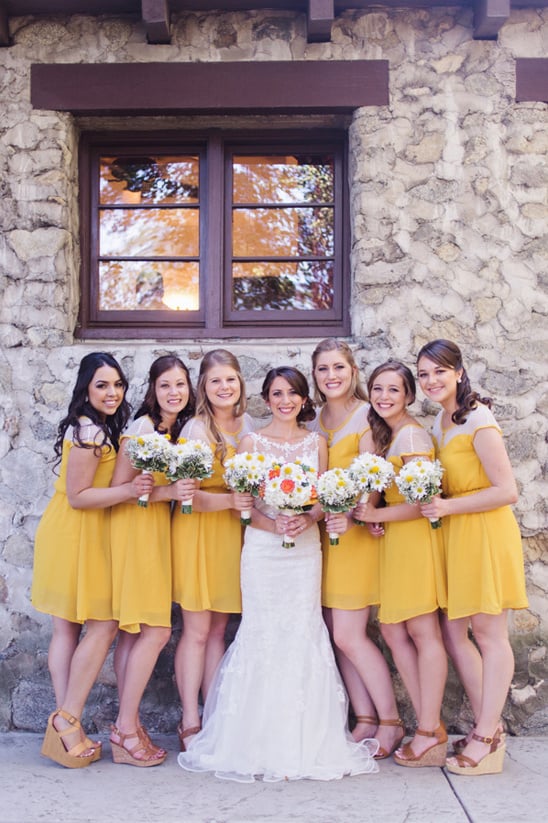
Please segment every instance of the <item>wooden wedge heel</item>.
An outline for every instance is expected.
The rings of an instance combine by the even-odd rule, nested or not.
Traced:
[[[394,755],[394,761],[400,765],[413,768],[424,767],[439,767],[444,766],[446,762],[448,737],[444,724],[442,723],[433,731],[426,731],[418,728],[414,734],[427,737],[434,738],[436,742],[419,756],[415,754],[410,743],[406,744],[396,751]]]
[[[49,718],[41,750],[42,755],[67,768],[83,768],[98,759],[97,750],[88,748],[87,741],[82,740],[82,728],[79,720],[61,709],[56,709]],[[61,730],[57,730],[54,725],[54,720],[58,715],[70,724],[68,728]],[[68,749],[64,745],[63,739],[73,734],[78,734],[78,742]]]
[[[482,758],[478,761],[474,761],[469,757],[460,753],[448,759],[446,763],[447,770],[453,774],[468,775],[472,775],[477,776],[487,774],[497,774],[502,772],[506,745],[503,737],[503,733],[498,730],[493,737],[484,737],[472,732],[472,739],[490,746],[489,752]]]

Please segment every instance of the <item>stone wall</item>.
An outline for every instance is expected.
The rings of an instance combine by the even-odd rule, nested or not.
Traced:
[[[29,603],[34,530],[52,491],[51,454],[55,428],[65,409],[80,358],[90,350],[107,349],[120,359],[131,379],[131,397],[138,400],[150,361],[167,349],[176,349],[196,373],[201,355],[219,342],[114,343],[108,340],[93,345],[72,339],[79,301],[78,271],[77,147],[80,128],[132,128],[135,121],[76,120],[69,115],[31,109],[29,94],[30,64],[42,62],[389,59],[391,105],[357,110],[350,126],[350,184],[352,239],[352,338],[363,373],[391,355],[413,364],[416,352],[429,337],[451,337],[462,345],[473,381],[494,397],[521,492],[516,510],[524,540],[530,607],[510,618],[517,670],[506,713],[512,732],[531,733],[547,730],[548,556],[546,549],[546,505],[542,474],[547,456],[546,292],[548,191],[548,109],[544,103],[514,103],[514,59],[548,54],[548,11],[513,10],[497,41],[473,41],[471,10],[352,12],[337,18],[329,44],[306,44],[304,17],[289,13],[185,14],[175,18],[172,46],[147,46],[141,25],[120,18],[12,18],[13,46],[0,50],[0,295],[0,603],[0,729],[41,729],[53,703],[46,662],[50,619],[33,611]],[[289,361],[309,374],[310,354],[316,341],[229,342],[242,363],[255,415],[264,414],[258,391],[267,367]],[[178,616],[173,641],[161,658],[145,702],[145,717],[151,728],[173,731],[178,714],[171,663]],[[88,704],[87,724],[103,729],[115,714],[114,680],[110,661],[104,668]],[[447,687],[446,715],[456,729],[470,718],[454,675]],[[139,127],[166,128],[190,124],[189,118],[139,118]],[[419,400],[414,410],[429,422],[434,409]],[[397,685],[405,714],[410,714],[401,685]]]

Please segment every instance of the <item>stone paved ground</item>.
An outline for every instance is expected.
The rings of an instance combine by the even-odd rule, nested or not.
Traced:
[[[41,737],[35,734],[9,733],[0,736],[0,823],[106,823],[122,821],[138,823],[313,823],[484,823],[545,823],[548,817],[548,782],[545,775],[548,758],[548,738],[510,738],[503,775],[468,778],[451,776],[442,769],[404,769],[389,761],[380,764],[379,773],[328,782],[301,781],[271,784],[241,784],[181,771],[176,762],[176,739],[171,736],[157,739],[171,752],[164,766],[145,769],[113,765],[107,745],[104,759],[83,770],[66,770],[39,756]]]

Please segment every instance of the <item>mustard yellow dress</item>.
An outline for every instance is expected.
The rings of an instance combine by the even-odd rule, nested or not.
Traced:
[[[333,546],[329,545],[329,539],[322,521],[321,530],[323,559],[322,572],[322,606],[346,610],[356,610],[379,604],[379,571],[380,541],[371,535],[366,527],[356,526],[339,537],[339,545]],[[347,468],[355,457],[359,454],[359,443],[365,432],[370,428],[367,418],[369,404],[363,402],[352,411],[342,425],[335,429],[327,429],[323,423],[321,411],[309,427],[327,438],[328,450],[328,468]]]
[[[73,430],[71,426],[65,435],[59,476],[55,483],[55,492],[40,521],[35,538],[34,565],[31,601],[36,610],[76,623],[84,623],[87,619],[112,620],[112,579],[110,533],[110,509],[75,509],[70,506],[66,493],[66,475],[70,450],[78,447],[73,441]],[[93,487],[109,487],[117,455],[114,448],[104,445],[101,450],[101,456],[93,482]],[[102,432],[87,418],[82,418],[80,433],[82,442],[91,444],[102,441]]]
[[[510,506],[503,506],[490,511],[452,515],[442,519],[442,529],[445,543],[448,583],[448,618],[454,619],[480,613],[498,614],[505,609],[519,609],[528,607],[520,530]],[[478,403],[477,408],[471,411],[463,425],[452,425],[445,431],[441,424],[442,412],[435,420],[433,432],[438,457],[444,468],[443,489],[446,497],[458,497],[471,494],[491,485],[473,446],[475,433],[484,428],[492,428],[502,433],[488,406]]]
[[[418,519],[402,521],[385,521],[385,533],[381,541],[380,564],[380,601],[379,620],[384,623],[397,623],[444,608],[447,601],[445,559],[441,529],[433,529],[428,519],[422,516]],[[434,458],[434,447],[430,436],[420,424],[409,424],[401,428],[390,445],[386,457],[392,464],[397,475],[401,469],[406,458]],[[399,491],[395,482],[384,492],[387,506],[395,505],[405,502]]]
[[[169,501],[148,502],[147,507],[142,507],[133,502],[124,502],[113,507],[111,513],[111,531],[113,594],[113,616],[119,623],[120,629],[130,633],[139,633],[141,625],[171,627],[171,592],[172,586],[171,563],[171,510]],[[129,426],[122,439],[151,433],[155,430],[152,420],[147,416],[141,416]],[[154,472],[155,485],[166,485],[168,481],[163,473]]]
[[[173,600],[189,611],[210,611],[226,613],[241,613],[240,572],[240,560],[243,537],[240,522],[231,510],[186,514],[182,514],[178,505],[172,516],[172,540]],[[223,480],[224,467],[215,457],[212,477],[202,480],[200,488],[211,493],[224,493],[228,491]],[[241,427],[235,435],[224,434],[227,445],[227,458],[234,455],[241,439],[253,430],[252,418],[246,414],[241,418]],[[203,424],[197,417],[185,424],[182,434],[189,439],[206,439]]]

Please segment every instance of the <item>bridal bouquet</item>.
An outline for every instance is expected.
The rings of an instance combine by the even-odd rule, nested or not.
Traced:
[[[287,463],[274,463],[260,488],[260,496],[268,504],[287,514],[302,513],[311,507],[316,497],[317,472],[312,468],[298,461]],[[282,544],[284,548],[292,548],[295,544],[292,538],[284,535]]]
[[[232,491],[249,493],[255,497],[259,496],[259,490],[269,470],[272,466],[272,460],[259,453],[244,452],[227,459],[225,463],[224,481]],[[242,525],[249,525],[251,521],[251,515],[250,511],[243,510],[240,518]]]
[[[318,499],[323,511],[338,513],[347,512],[355,506],[357,497],[360,491],[358,486],[351,476],[349,471],[341,468],[334,468],[325,472],[319,477],[317,487]],[[329,531],[329,545],[339,545],[339,535],[335,532]]]
[[[432,461],[419,458],[404,464],[396,478],[396,483],[400,492],[407,502],[413,504],[430,502],[432,498],[441,491],[441,482],[443,471],[441,463],[437,460]],[[441,519],[430,519],[431,526],[435,529],[441,527]]]
[[[164,472],[166,468],[167,452],[170,447],[165,437],[157,432],[128,437],[125,446],[125,451],[133,467],[140,470],[144,473],[160,472]],[[138,498],[138,505],[145,508],[148,504],[149,494],[145,494]]]
[[[356,457],[349,466],[348,470],[351,477],[357,485],[360,498],[360,502],[366,503],[369,495],[372,491],[382,492],[392,483],[395,474],[392,464],[385,459],[379,456],[368,452],[364,452]],[[354,520],[360,525],[365,525],[362,521]]]
[[[181,479],[203,479],[211,476],[213,469],[213,453],[209,444],[201,440],[180,438],[177,443],[169,448],[165,476],[172,482]],[[192,499],[182,500],[181,509],[182,514],[192,514]]]

